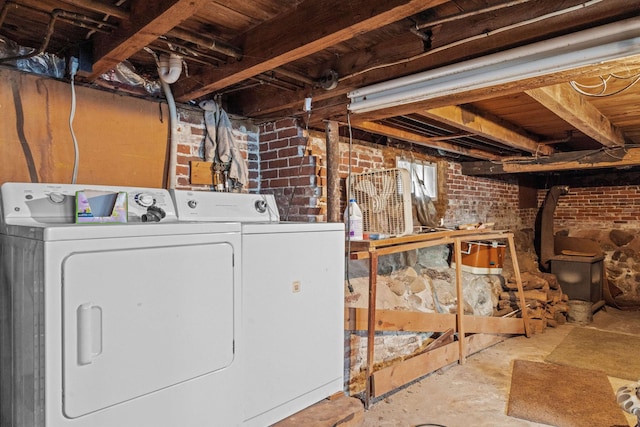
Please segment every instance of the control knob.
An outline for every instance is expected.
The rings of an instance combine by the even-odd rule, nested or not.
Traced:
[[[65,195],[61,193],[57,192],[53,192],[49,194],[49,200],[53,203],[59,204],[63,203],[65,199]]]
[[[267,202],[264,200],[260,199],[255,202],[255,209],[260,213],[265,213],[267,209]]]
[[[193,199],[192,199],[188,201],[187,204],[189,208],[194,209],[196,208],[198,203],[197,200]]]
[[[149,207],[155,204],[155,199],[152,194],[144,193],[138,193],[140,194],[136,194],[135,199],[138,204],[143,207]]]

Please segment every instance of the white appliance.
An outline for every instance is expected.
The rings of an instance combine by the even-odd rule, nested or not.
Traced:
[[[167,190],[104,186],[7,183],[0,187],[0,263],[0,427],[173,427],[236,426],[242,424],[240,374],[235,346],[240,322],[240,227],[239,223],[178,222],[171,197]],[[128,220],[126,224],[75,224],[75,195],[78,190],[127,191]],[[145,222],[152,206],[166,214],[160,222]]]
[[[280,222],[274,197],[269,195],[185,191],[175,191],[173,193],[179,220],[205,219],[209,221],[236,220],[242,222],[242,306],[240,338],[238,356],[242,367],[243,413],[243,426],[269,426],[337,392],[343,391],[344,351],[344,225],[340,223],[302,223]]]

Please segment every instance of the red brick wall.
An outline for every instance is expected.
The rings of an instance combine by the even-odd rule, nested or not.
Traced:
[[[444,219],[445,225],[450,226],[467,223],[495,223],[495,228],[516,230],[524,226],[529,228],[532,224],[523,224],[520,217],[518,183],[514,178],[507,181],[488,178],[462,175],[460,163],[449,163],[447,174],[447,194],[448,204]]]
[[[297,124],[295,119],[289,118],[261,125],[260,132],[260,187],[263,192],[275,194],[282,220],[310,222],[323,221],[319,200],[322,195],[322,190],[319,184],[322,180],[322,163],[312,151],[304,132]]]
[[[640,185],[624,185],[622,186],[575,187],[570,186],[569,193],[560,197],[557,204],[554,219],[554,226],[556,231],[563,229],[573,230],[616,229],[638,228],[640,224]],[[540,190],[537,195],[541,207],[548,190]]]
[[[303,131],[293,118],[262,124],[260,138],[261,176],[261,190],[276,194],[279,206],[283,212],[289,208],[289,220],[326,221],[326,148],[325,135],[320,132],[311,132],[308,141]],[[520,227],[532,227],[535,219],[535,210],[519,210],[518,184],[515,178],[507,182],[495,179],[463,176],[459,163],[449,163],[445,176],[444,213],[445,226],[453,226],[464,223],[494,222],[496,228],[509,229]],[[342,203],[344,203],[344,181],[348,174],[349,158],[352,173],[363,173],[371,170],[395,167],[396,157],[400,155],[411,156],[406,152],[393,148],[357,141],[352,144],[350,156],[348,140],[341,140],[339,174],[341,179]],[[301,169],[299,166],[302,153],[306,153]],[[297,182],[295,198],[290,197]],[[523,213],[527,222],[523,224],[520,218]]]
[[[180,189],[203,190],[207,191],[212,189],[212,185],[192,185],[190,179],[190,162],[204,160],[203,148],[206,135],[203,110],[179,109],[178,114],[178,120],[177,135],[178,135],[176,176],[177,180],[176,188]],[[260,164],[258,139],[259,135],[257,127],[246,121],[232,118],[232,132],[234,136],[234,142],[247,163],[249,174],[249,182],[247,187],[241,191],[245,192],[258,192],[260,188]]]

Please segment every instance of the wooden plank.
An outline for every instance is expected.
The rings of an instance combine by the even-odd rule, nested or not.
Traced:
[[[459,359],[459,345],[455,342],[422,354],[421,354],[380,370],[373,373],[373,379],[372,383],[373,387],[372,396],[375,397],[380,396],[445,366],[455,362]]]
[[[581,132],[608,147],[620,147],[626,144],[624,133],[612,123],[593,105],[571,88],[568,83],[526,90],[525,93],[547,108]]]
[[[454,336],[455,332],[453,328],[451,328],[446,331],[442,333],[432,342],[425,347],[425,351],[431,351],[451,343],[455,340]]]
[[[355,398],[345,396],[343,392],[337,396],[333,396],[308,407],[272,425],[272,427],[357,427],[361,426],[364,421],[364,409],[361,401]]]
[[[197,161],[190,161],[190,183],[192,184],[213,185],[213,168],[212,170],[213,162]]]
[[[409,243],[414,243],[445,238],[464,237],[469,240],[477,240],[497,238],[507,238],[506,231],[487,229],[453,230],[451,229],[442,229],[437,231],[389,238],[376,240],[351,241],[351,248],[352,252],[369,251],[390,246],[405,245]],[[397,251],[403,251],[400,247]]]
[[[376,330],[381,331],[402,331],[425,332],[445,332],[449,329],[457,330],[456,325],[456,314],[434,313],[428,313],[393,310],[376,310],[375,319]],[[367,309],[353,308],[347,308],[345,311],[345,330],[367,330],[369,316]]]
[[[379,370],[373,373],[373,397],[378,397],[396,389],[406,384],[454,362],[460,359],[458,344],[455,342],[450,344],[405,360],[394,365]],[[507,335],[475,334],[465,338],[466,357],[491,346],[503,341],[510,337]]]
[[[517,290],[519,294],[520,307],[526,307],[526,305],[522,283],[517,255],[514,241],[512,232],[508,237],[508,243],[515,276],[517,285]],[[521,312],[521,317],[524,324],[525,333],[527,337],[531,337],[531,329],[529,323],[529,318],[528,311],[524,308]]]
[[[478,333],[501,334],[524,334],[525,332],[523,319],[518,318],[489,317],[465,315],[463,321],[466,333]]]
[[[350,39],[358,35],[397,21],[443,3],[446,0],[390,0],[372,3],[368,0],[351,0],[347,2],[340,0],[306,0],[291,10],[263,23],[238,39],[231,42],[232,45],[242,47],[244,54],[242,61],[230,62],[227,66],[219,68],[210,68],[199,73],[182,79],[174,85],[176,100],[187,101],[227,87]]]
[[[505,145],[526,151],[533,154],[549,155],[555,151],[552,147],[541,145],[534,136],[526,134],[524,130],[520,129],[516,130],[510,125],[501,121],[499,118],[490,116],[486,113],[481,113],[473,110],[469,107],[453,106],[448,106],[421,111],[420,115],[446,123],[464,131],[471,132],[493,140]]]
[[[466,338],[467,342],[466,351],[467,351],[466,356],[474,354],[482,350],[499,343],[511,337],[508,335],[478,334],[477,334],[475,334]]]

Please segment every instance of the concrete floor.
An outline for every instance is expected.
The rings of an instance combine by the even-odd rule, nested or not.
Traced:
[[[421,425],[439,425],[449,427],[534,427],[546,425],[523,420],[506,415],[512,365],[514,358],[542,362],[574,327],[584,327],[573,324],[567,324],[556,328],[547,328],[543,333],[527,338],[523,336],[514,337],[469,357],[464,365],[450,365],[372,404],[369,410],[365,412],[363,425],[367,427],[413,427]],[[593,322],[586,327],[640,335],[640,311],[622,311],[606,306],[594,314]],[[630,381],[609,377],[614,394],[619,387],[632,383]],[[636,426],[637,418],[625,413],[630,426]]]

